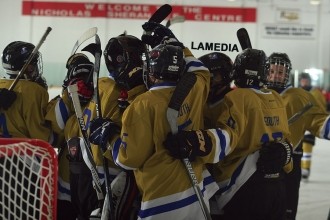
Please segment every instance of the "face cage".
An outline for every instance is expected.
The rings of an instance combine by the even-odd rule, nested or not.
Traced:
[[[34,70],[32,72],[28,72],[28,74],[23,74],[22,77],[29,80],[34,81],[39,78],[42,78],[43,70],[42,54],[39,51],[38,54],[38,58],[36,63],[32,64],[31,63],[28,65],[32,65],[34,66]],[[19,73],[23,69],[15,71],[7,69],[5,69],[6,74],[10,75],[10,78],[16,78]]]
[[[286,87],[289,81],[290,69],[289,65],[285,62],[281,62],[278,60],[275,61],[277,62],[271,62],[268,70],[267,85],[267,87],[272,88],[277,88],[281,89]],[[273,69],[273,71],[272,76],[274,80],[270,81],[272,80],[269,79],[271,74],[271,69]],[[284,76],[282,78],[283,73],[280,73],[280,71],[283,71],[285,70]],[[282,70],[280,70],[280,67],[283,67]]]
[[[111,70],[109,72],[110,76],[111,76],[116,80],[120,79],[122,75],[126,70],[128,67],[130,61],[128,52],[126,50],[123,55],[122,53],[124,60],[124,62],[120,64],[117,62],[116,68],[112,68],[114,67],[114,62],[112,61],[110,62]],[[108,56],[110,56],[109,54]]]
[[[76,68],[71,69],[69,74],[67,76],[63,82],[63,89],[66,89],[69,82],[75,78],[81,78],[83,79],[85,83],[91,82],[93,80],[94,64],[80,64],[75,67]],[[82,66],[90,66],[90,69],[86,68],[81,68],[77,71],[75,70],[79,67],[81,67]],[[84,76],[86,75],[87,77]]]
[[[150,81],[149,74],[149,61],[145,60],[143,60],[143,74],[142,72],[143,81],[147,89],[150,89],[151,85],[152,87],[152,82]]]

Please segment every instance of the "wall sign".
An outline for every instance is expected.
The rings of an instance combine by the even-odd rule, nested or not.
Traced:
[[[70,2],[32,1],[22,1],[22,15],[37,16],[66,17],[98,17],[124,19],[149,19],[151,15],[155,12],[160,5],[134,4],[107,3],[87,2]],[[173,9],[172,16],[179,15],[184,15],[186,20],[196,21],[219,22],[256,22],[256,8],[244,8],[222,7],[188,6],[190,5],[172,5]]]
[[[316,37],[316,26],[311,24],[263,24],[262,27],[262,37],[265,38],[277,38],[294,39],[292,38],[299,39],[315,39]]]

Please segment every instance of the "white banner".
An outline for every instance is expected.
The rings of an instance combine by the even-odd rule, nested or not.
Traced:
[[[265,38],[273,38],[292,39],[315,39],[316,37],[316,26],[312,24],[263,24],[262,27],[262,37]]]

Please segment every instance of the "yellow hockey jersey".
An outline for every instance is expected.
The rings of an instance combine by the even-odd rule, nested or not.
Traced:
[[[329,115],[326,111],[324,107],[320,106],[321,102],[317,101],[311,93],[301,88],[294,88],[291,85],[280,93],[284,100],[286,106],[288,118],[292,117],[296,113],[305,107],[308,103],[312,103],[313,107],[303,114],[303,115],[290,125],[290,129],[291,135],[290,139],[295,149],[303,138],[306,130],[310,131],[314,136],[325,139],[330,139],[330,124]]]
[[[208,134],[211,136],[213,144],[213,152],[215,157],[218,157],[219,162],[214,165],[213,173],[220,187],[221,196],[217,199],[220,210],[229,201],[236,192],[250,177],[256,170],[256,162],[259,156],[259,150],[264,142],[276,140],[283,140],[289,137],[288,119],[286,112],[285,104],[279,94],[274,91],[266,90],[258,90],[250,88],[238,88],[226,94],[221,105],[219,117],[217,121],[217,129],[208,129]]]
[[[47,109],[47,113],[45,119],[52,129],[54,138],[53,146],[59,149],[59,153],[58,157],[59,161],[58,180],[58,200],[64,200],[71,201],[70,187],[69,180],[69,165],[67,157],[68,151],[65,139],[65,127],[67,122],[71,116],[75,116],[74,113],[74,109],[67,90],[64,90],[61,97],[59,95],[48,102]],[[71,123],[68,124],[71,126]]]
[[[1,137],[5,137],[10,138],[10,137],[21,138],[34,138],[43,140],[47,142],[51,141],[52,134],[50,128],[46,126],[45,119],[46,109],[49,98],[48,91],[37,83],[22,79],[20,79],[16,85],[14,89],[17,95],[16,99],[12,105],[8,110],[0,109],[0,133]],[[12,79],[0,79],[0,88],[9,88],[14,80]]]
[[[220,111],[221,105],[224,95],[232,90],[230,87],[228,88],[224,88],[226,89],[222,92],[220,97],[218,97],[217,101],[213,102],[214,103],[208,102],[206,103],[204,107],[204,124],[206,129],[211,128],[215,128],[217,119],[221,112]]]
[[[121,139],[116,142],[113,147],[113,155],[117,163],[125,169],[134,170],[136,181],[142,197],[141,208],[138,215],[138,219],[203,219],[203,215],[198,202],[187,173],[181,160],[171,157],[163,145],[163,142],[166,138],[167,134],[171,132],[170,126],[166,117],[166,111],[171,97],[175,88],[175,83],[164,82],[155,85],[148,91],[136,98],[126,110],[123,115],[122,124]],[[209,90],[210,77],[207,68],[186,49],[185,51],[188,74],[197,74],[197,81],[185,100],[180,109],[178,119],[178,128],[186,130],[203,128],[203,109]],[[201,188],[204,194],[204,199],[207,204],[210,197],[215,193],[218,188],[214,181],[206,169],[202,160],[199,157],[192,165]]]
[[[102,117],[109,118],[115,122],[119,125],[121,125],[121,118],[124,111],[118,107],[118,99],[120,95],[121,90],[119,87],[111,77],[103,77],[99,79],[99,94],[101,106],[101,111]],[[102,182],[104,181],[103,158],[104,154],[100,148],[96,145],[91,144],[91,149],[98,173]],[[70,123],[66,125],[65,139],[68,140],[74,137],[82,137],[79,125],[77,119],[75,115],[72,115],[73,119],[70,118]],[[83,108],[83,116],[87,131],[89,132],[90,121],[96,117],[96,107],[95,103],[91,101]],[[144,85],[140,85],[128,91],[128,102],[130,102],[138,95],[144,92],[146,89]],[[113,157],[108,155],[107,158],[109,161],[109,169],[111,180],[121,171],[117,165],[113,161]]]
[[[326,99],[323,94],[321,90],[318,88],[312,88],[314,89],[310,90],[310,92],[313,96],[315,99],[315,100],[319,102],[319,106],[323,109],[321,110],[326,110],[326,106],[327,104]]]
[[[54,99],[50,100],[47,106],[47,113],[45,119],[51,124],[52,128],[52,129],[55,133],[59,134],[63,133],[64,128],[66,122],[70,116],[74,114],[74,109],[70,98],[67,90],[68,89],[64,90],[61,97],[59,96],[55,97]]]

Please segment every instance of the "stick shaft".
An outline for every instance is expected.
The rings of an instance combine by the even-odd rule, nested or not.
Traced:
[[[306,112],[311,108],[313,107],[313,104],[312,103],[308,103],[308,104],[304,106],[301,110],[296,113],[288,119],[288,124],[290,125],[294,123],[296,121]]]
[[[104,197],[101,186],[101,182],[99,178],[98,174],[96,170],[96,165],[92,155],[90,144],[89,140],[88,142],[88,137],[85,124],[84,122],[82,110],[80,104],[78,93],[77,94],[78,90],[77,84],[73,84],[68,86],[68,91],[71,96],[72,101],[75,111],[76,115],[82,135],[83,136],[84,144],[81,149],[83,154],[83,158],[86,164],[90,170],[91,172],[95,188],[99,200],[103,199]]]
[[[177,122],[176,122],[179,110],[182,104],[197,80],[196,76],[192,73],[186,73],[179,81],[169,103],[167,111],[167,119],[170,125],[172,134],[176,134],[178,131]],[[208,208],[203,198],[203,195],[200,188],[194,171],[190,162],[188,158],[184,158],[182,161],[186,170],[191,183],[193,188],[196,195],[202,211],[204,215],[206,220],[211,220],[211,216],[208,210]]]

